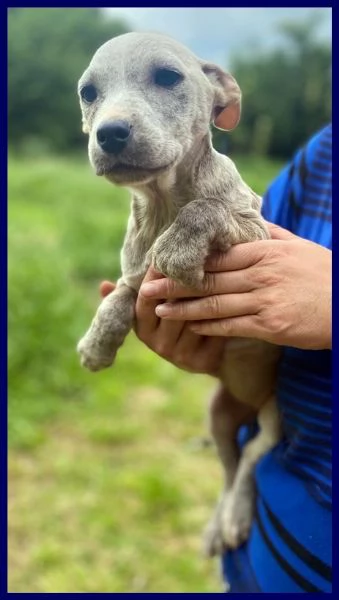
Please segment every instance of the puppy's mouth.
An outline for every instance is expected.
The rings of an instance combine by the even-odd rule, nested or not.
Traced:
[[[156,167],[151,167],[136,165],[132,165],[127,163],[119,162],[113,165],[101,165],[103,164],[96,165],[96,174],[99,176],[104,176],[111,181],[119,183],[124,183],[137,182],[152,178],[161,174],[170,168],[175,163],[172,160],[170,163]]]

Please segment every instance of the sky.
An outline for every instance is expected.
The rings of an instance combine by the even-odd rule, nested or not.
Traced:
[[[109,16],[123,18],[132,30],[157,31],[168,34],[185,44],[201,58],[221,64],[226,66],[232,56],[240,52],[245,53],[257,48],[268,49],[277,45],[282,38],[275,30],[276,25],[284,20],[298,22],[305,20],[312,12],[316,11],[323,14],[323,21],[319,18],[319,36],[331,41],[331,22],[332,14],[330,8],[293,8],[109,8],[103,9]]]

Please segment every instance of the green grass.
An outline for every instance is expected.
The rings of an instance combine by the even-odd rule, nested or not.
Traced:
[[[98,284],[102,279],[115,278],[119,275],[119,254],[129,209],[128,194],[93,176],[85,160],[47,158],[36,160],[11,157],[9,164],[9,455],[9,591],[14,592],[194,592],[220,591],[216,564],[204,561],[200,554],[200,536],[221,486],[221,470],[212,450],[198,448],[191,441],[205,435],[206,399],[213,385],[210,378],[183,373],[152,354],[131,334],[120,352],[114,369],[92,375],[80,368],[75,350],[76,342],[86,329],[99,301]],[[281,167],[261,159],[238,159],[237,164],[244,177],[260,194]]]

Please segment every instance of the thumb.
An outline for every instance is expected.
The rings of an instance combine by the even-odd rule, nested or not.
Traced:
[[[270,235],[271,235],[271,239],[283,240],[287,240],[295,238],[296,236],[292,233],[286,229],[283,228],[275,224],[266,221]]]

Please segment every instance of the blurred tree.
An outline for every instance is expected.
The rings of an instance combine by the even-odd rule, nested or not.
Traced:
[[[243,112],[238,132],[228,138],[230,148],[234,151],[251,152],[287,158],[316,131],[331,119],[331,46],[318,39],[319,14],[313,14],[309,20],[301,23],[282,23],[279,28],[284,40],[283,47],[262,55],[259,54],[234,58],[231,70],[240,85],[243,95]],[[215,132],[215,144],[219,146],[222,134]]]
[[[107,20],[99,8],[18,8],[9,10],[8,17],[8,88],[9,143],[17,151],[24,142],[42,140],[46,149],[65,151],[73,149],[83,141],[81,130],[81,120],[76,92],[77,81],[96,49],[110,38],[128,31],[128,27],[122,22]]]

